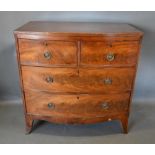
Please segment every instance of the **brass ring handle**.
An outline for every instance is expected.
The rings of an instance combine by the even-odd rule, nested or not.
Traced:
[[[112,79],[108,78],[104,79],[104,84],[109,85],[113,84],[112,83]]]
[[[52,103],[48,103],[48,108],[50,109],[54,109],[55,107],[56,106]]]
[[[113,61],[115,59],[115,55],[112,53],[108,53],[106,57],[107,60],[109,61]]]
[[[47,79],[45,79],[47,83],[52,83],[53,82],[53,78],[49,76],[47,77],[45,78]]]
[[[47,60],[51,59],[52,55],[51,52],[47,51],[44,53],[44,58],[48,59]]]
[[[107,102],[103,102],[101,105],[103,110],[104,108],[105,110],[109,108],[109,106]]]

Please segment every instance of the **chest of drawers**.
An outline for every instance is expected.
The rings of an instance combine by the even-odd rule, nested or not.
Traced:
[[[105,121],[120,120],[124,133],[128,133],[128,120],[135,78],[140,47],[143,34],[142,32],[127,24],[95,23],[53,22],[43,22],[36,21],[28,23],[14,31],[16,43],[17,55],[20,77],[21,88],[22,92],[25,117],[26,127],[27,134],[32,130],[34,120],[43,120],[51,122],[59,123],[82,124],[102,122]]]

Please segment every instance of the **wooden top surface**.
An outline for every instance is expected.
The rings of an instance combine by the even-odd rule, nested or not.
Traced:
[[[111,23],[93,22],[56,22],[38,21],[32,21],[15,30],[14,33],[19,33],[42,34],[66,34],[66,33],[86,35],[95,34],[135,34],[143,35],[143,33],[134,27],[128,24],[120,23]]]

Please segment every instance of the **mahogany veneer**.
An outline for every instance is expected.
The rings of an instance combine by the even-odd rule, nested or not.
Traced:
[[[50,122],[61,123],[81,124],[94,123],[106,121],[120,120],[125,134],[128,132],[128,120],[130,109],[130,105],[132,97],[140,47],[143,34],[142,32],[127,24],[97,23],[53,22],[43,22],[35,21],[28,23],[14,31],[16,43],[17,55],[20,77],[21,87],[23,98],[26,127],[27,134],[32,130],[34,120],[45,120]]]

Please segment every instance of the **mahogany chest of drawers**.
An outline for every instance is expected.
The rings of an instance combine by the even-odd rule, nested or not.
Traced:
[[[127,24],[98,23],[52,22],[45,22],[33,21],[35,22],[30,22],[14,31],[15,38],[16,42],[17,56],[19,68],[21,87],[23,98],[25,116],[26,128],[28,134],[32,129],[34,119],[35,120],[43,120],[51,122],[60,123],[82,124],[102,122],[105,121],[120,120],[125,134],[128,132],[128,120],[135,78],[140,47],[143,34],[142,32]]]

